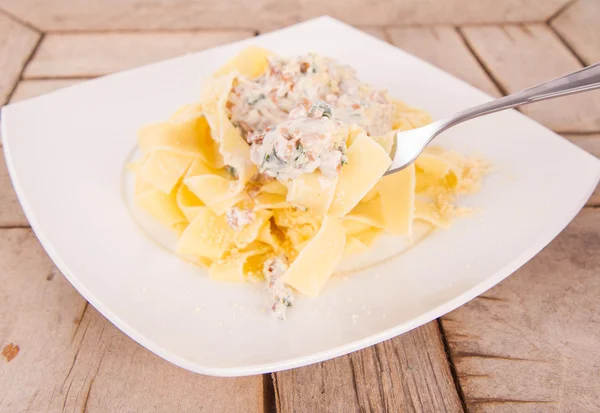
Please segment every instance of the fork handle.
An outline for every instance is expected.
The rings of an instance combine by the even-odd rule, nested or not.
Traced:
[[[539,101],[595,89],[600,87],[600,62],[577,71],[547,82],[541,84],[471,108],[458,113],[452,117],[444,120],[438,134],[452,126],[465,121],[471,119],[487,114]]]

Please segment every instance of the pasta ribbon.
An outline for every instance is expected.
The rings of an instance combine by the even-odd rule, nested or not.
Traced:
[[[311,209],[314,213],[324,215],[330,207],[333,200],[338,180],[337,177],[333,178],[328,178],[317,171],[312,173],[303,175],[296,179],[291,181],[287,195],[287,202],[305,207]]]
[[[344,250],[346,240],[345,231],[340,219],[326,214],[319,232],[316,235],[300,252],[283,277],[283,281],[304,294],[314,297],[318,294],[342,257]]]
[[[345,215],[357,205],[360,201],[377,183],[391,164],[391,159],[383,149],[374,141],[365,134],[360,134],[354,141],[347,152],[348,162],[340,173],[332,204],[329,213],[334,216],[341,217]]]
[[[197,256],[207,258],[213,261],[220,259],[234,244],[235,232],[228,224],[224,216],[218,216],[207,207],[200,207],[194,219],[183,232],[177,246],[177,253],[183,256]]]
[[[398,172],[384,177],[377,185],[381,199],[381,204],[383,218],[385,225],[385,229],[392,234],[401,235],[408,237],[412,236],[412,223],[414,218],[415,200],[415,168],[413,164]]]
[[[175,190],[167,194],[156,188],[150,188],[136,196],[136,203],[143,209],[164,226],[175,230],[179,232],[182,226],[187,223],[187,219],[178,206],[176,200],[176,192]]]
[[[140,178],[165,193],[170,193],[191,164],[194,159],[194,155],[186,154],[163,150],[157,150],[150,153],[150,154],[140,167],[139,172]]]
[[[250,245],[247,249],[236,252],[224,258],[219,259],[213,262],[210,266],[208,272],[209,277],[219,281],[232,282],[245,282],[245,276],[249,271],[245,270],[249,263],[249,259],[253,257],[258,257],[264,261],[266,257],[263,256],[269,251],[269,247],[257,242],[257,243]]]

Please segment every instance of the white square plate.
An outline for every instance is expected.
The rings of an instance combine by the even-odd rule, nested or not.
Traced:
[[[32,227],[51,258],[80,293],[121,330],[158,355],[186,369],[203,374],[229,376],[263,373],[305,365],[354,351],[406,332],[458,307],[507,277],[548,244],[574,217],[594,190],[600,175],[600,161],[515,110],[471,121],[440,136],[438,143],[452,149],[486,156],[498,169],[486,179],[481,192],[464,200],[463,204],[480,206],[479,216],[459,219],[451,229],[436,231],[401,256],[348,277],[333,277],[317,299],[299,298],[285,323],[273,319],[263,311],[269,302],[263,285],[218,283],[205,276],[205,271],[188,265],[150,241],[135,225],[124,202],[121,184],[123,164],[135,145],[137,128],[148,122],[164,119],[179,106],[197,100],[200,81],[248,44],[257,44],[288,56],[314,51],[335,58],[356,68],[361,79],[390,91],[391,95],[431,112],[435,119],[487,100],[491,97],[434,67],[383,42],[332,19],[324,17],[255,38],[108,76],[3,108],[2,123],[5,154],[14,186]]]

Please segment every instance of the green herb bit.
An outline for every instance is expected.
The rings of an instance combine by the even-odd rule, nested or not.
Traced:
[[[306,159],[306,155],[303,148],[302,144],[298,141],[296,145],[297,155],[295,156],[294,161],[297,165],[299,163],[301,164],[305,163]]]
[[[238,174],[237,170],[233,166],[227,165],[226,164],[225,168],[227,172],[235,178],[238,178]]]
[[[262,93],[260,94],[259,94],[257,98],[253,100],[248,102],[250,104],[248,105],[253,105],[257,103],[259,101],[267,97],[266,96],[266,95]]]
[[[323,116],[329,118],[333,117],[332,116],[332,109],[330,105],[324,102],[320,101],[312,105],[309,114],[314,115],[316,111],[321,111]]]

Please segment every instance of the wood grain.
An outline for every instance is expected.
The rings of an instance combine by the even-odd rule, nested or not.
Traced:
[[[28,221],[26,218],[20,205],[10,179],[5,160],[3,149],[0,148],[0,227],[10,227],[29,226]]]
[[[450,26],[435,26],[431,27],[389,28],[390,37],[393,44],[410,53],[437,66],[453,75],[494,96],[502,95],[470,51],[457,30]]]
[[[600,210],[586,208],[550,245],[521,269],[491,290],[442,318],[443,325],[469,412],[600,412],[600,353],[597,346],[600,341],[600,316],[598,304],[600,293],[600,254]]]
[[[29,229],[0,229],[0,300],[3,320],[0,324],[0,349],[12,343],[21,349],[10,362],[0,358],[0,411],[4,413],[30,412],[180,412],[264,412],[262,376],[228,379],[197,375],[176,367],[152,354],[125,336],[95,310],[78,294],[53,265]]]
[[[34,80],[23,80],[18,83],[11,97],[10,102],[15,102],[34,97],[76,84],[82,81],[81,79],[39,79]]]
[[[406,334],[354,353],[318,364],[274,374],[278,413],[325,412],[331,413],[370,412],[462,412],[462,407],[450,371],[438,327],[436,322],[431,322]]]
[[[21,24],[9,18],[4,15],[0,14],[0,106],[6,102],[19,78],[23,67],[29,58],[40,38],[40,34]]]
[[[519,25],[507,25],[500,27],[466,27],[462,29],[468,43],[500,85],[510,94],[579,69],[583,67],[576,58],[565,46],[548,26],[539,24]],[[533,119],[558,132],[593,132],[600,131],[600,90],[524,106],[520,109]]]
[[[51,34],[46,36],[23,74],[23,78],[37,78],[92,77],[106,74],[142,65],[250,37],[255,34],[250,31],[239,30],[233,31],[171,33],[117,33],[95,34]]]
[[[453,24],[545,21],[558,11],[568,0],[531,1],[527,0],[480,0],[475,4],[470,0],[403,0],[399,1],[335,0],[325,2],[318,0],[261,0],[249,2],[241,0],[216,1],[206,0],[54,0],[50,2],[43,0],[0,0],[0,7],[44,31],[124,30],[245,28],[261,30],[285,26],[314,17],[327,14],[357,26],[366,26],[449,23]]]
[[[600,62],[600,2],[597,0],[578,0],[564,10],[561,14],[551,21],[551,25],[577,54],[587,65]]]
[[[565,135],[563,136],[573,143],[600,159],[600,134],[594,134],[592,135]],[[600,185],[598,185],[589,200],[587,201],[586,206],[592,206],[596,207],[600,206]]]

